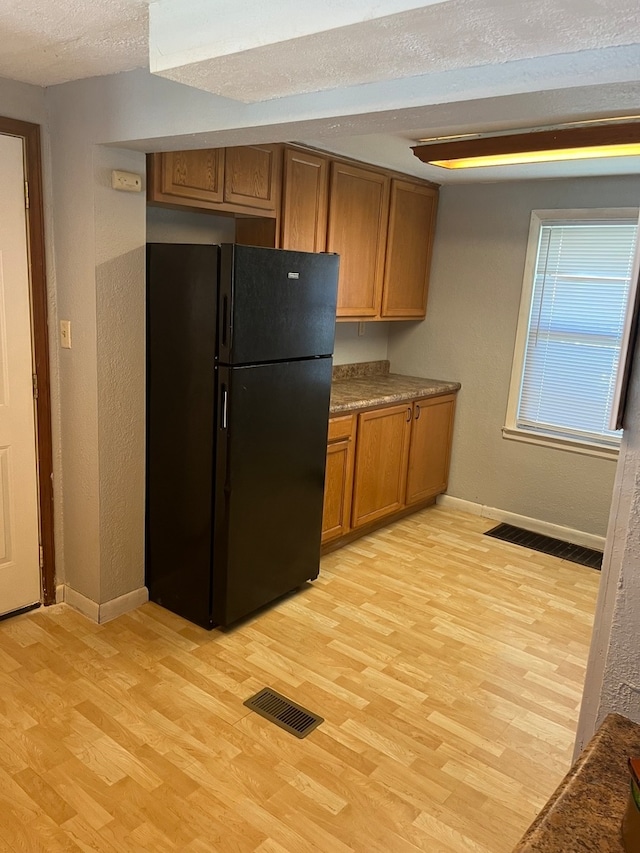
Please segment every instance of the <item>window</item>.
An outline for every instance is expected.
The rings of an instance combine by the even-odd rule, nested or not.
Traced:
[[[637,211],[591,211],[534,211],[532,218],[506,423],[504,437],[608,455],[616,454],[621,434],[609,428],[634,259],[637,228]]]

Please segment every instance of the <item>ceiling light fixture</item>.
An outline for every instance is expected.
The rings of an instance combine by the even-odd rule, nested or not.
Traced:
[[[447,141],[436,141],[412,147],[415,156],[425,163],[449,169],[454,169],[547,162],[554,161],[626,156],[640,156],[640,121],[622,123],[589,123],[546,130],[535,130],[490,136],[478,136]]]

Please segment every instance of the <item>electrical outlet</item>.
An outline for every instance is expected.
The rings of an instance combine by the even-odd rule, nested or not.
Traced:
[[[141,176],[137,174],[119,170],[112,170],[112,188],[117,190],[129,192],[142,192],[142,180]]]
[[[69,349],[71,348],[71,331],[70,320],[60,320],[60,337],[61,347]]]

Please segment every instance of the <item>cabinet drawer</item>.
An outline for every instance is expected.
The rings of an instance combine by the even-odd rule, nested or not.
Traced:
[[[350,438],[353,432],[355,419],[355,415],[349,415],[336,417],[329,420],[328,431],[328,443]]]

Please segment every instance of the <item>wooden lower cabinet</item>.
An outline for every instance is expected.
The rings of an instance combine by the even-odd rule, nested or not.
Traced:
[[[404,506],[410,433],[412,418],[412,405],[410,403],[361,413],[358,417],[358,424],[352,519],[353,528],[364,525],[395,512]]]
[[[456,396],[452,395],[423,399],[414,402],[406,491],[406,505],[423,501],[446,491],[447,486]]]
[[[454,393],[440,396],[410,400],[406,403],[362,412],[358,414],[333,418],[329,421],[329,438],[325,484],[322,543],[329,550],[380,526],[387,519],[391,520],[426,505],[447,488],[456,397]]]
[[[356,418],[354,414],[330,419],[325,477],[322,534],[322,543],[329,542],[348,533],[350,528],[354,462],[354,445]]]

